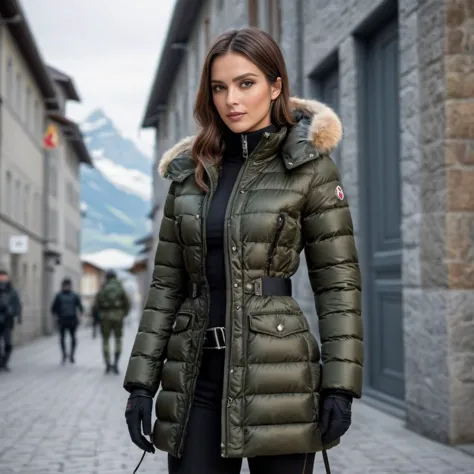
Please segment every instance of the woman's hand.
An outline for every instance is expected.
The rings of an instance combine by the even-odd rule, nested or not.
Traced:
[[[154,453],[154,446],[142,434],[142,424],[143,426],[143,432],[147,437],[151,432],[151,425],[153,398],[148,391],[141,389],[137,389],[132,392],[128,398],[125,412],[125,416],[127,423],[130,436],[132,441],[141,449],[150,453]]]
[[[348,394],[340,392],[336,393],[329,393],[323,398],[322,409],[320,424],[320,430],[321,432],[323,445],[329,444],[344,435],[351,425],[351,419],[352,397]]]

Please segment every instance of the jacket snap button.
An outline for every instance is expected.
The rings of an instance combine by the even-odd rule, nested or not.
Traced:
[[[237,249],[237,247],[235,246],[234,247],[233,245],[232,250],[234,253]]]
[[[293,166],[293,162],[288,162],[289,167],[290,166]]]
[[[235,282],[233,286],[235,287],[233,288],[236,288],[238,287],[238,284],[236,283]]]
[[[245,190],[241,189],[240,192],[242,194],[246,193],[245,192]]]
[[[235,309],[238,310],[240,309],[240,305],[236,305]]]
[[[200,217],[200,216],[198,213],[196,216],[196,219],[199,219]]]
[[[277,330],[280,332],[283,331],[284,327],[282,324],[280,324],[277,326]]]
[[[312,153],[308,156],[311,158],[315,157],[314,156],[314,154]]]
[[[247,290],[252,290],[253,287],[251,283],[248,283],[245,285]]]

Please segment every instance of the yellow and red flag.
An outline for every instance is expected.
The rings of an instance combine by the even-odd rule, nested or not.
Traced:
[[[44,136],[43,144],[45,149],[55,149],[58,143],[58,135],[56,127],[52,124],[50,124]]]

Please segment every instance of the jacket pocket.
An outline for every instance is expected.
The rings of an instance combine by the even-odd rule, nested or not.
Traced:
[[[255,313],[249,315],[249,327],[251,332],[264,334],[280,338],[284,338],[288,336],[302,332],[306,332],[309,330],[307,321],[302,313],[288,314],[290,313]]]
[[[186,330],[189,326],[192,319],[195,313],[182,311],[177,314],[174,321],[172,326],[172,330],[174,334],[179,333]]]
[[[278,245],[285,223],[285,215],[282,213],[280,213],[277,218],[275,234],[274,238],[269,248],[267,260],[266,270],[266,274],[269,275],[273,258],[276,252]]]
[[[167,357],[168,361],[185,361],[191,349],[191,343],[193,335],[192,327],[193,327],[192,321],[195,315],[192,311],[183,310],[178,312],[172,325],[171,332],[167,347]]]

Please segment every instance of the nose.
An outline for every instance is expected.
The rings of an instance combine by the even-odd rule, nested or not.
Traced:
[[[234,87],[230,87],[227,89],[226,104],[230,107],[235,105],[238,103],[237,98],[237,92]]]

